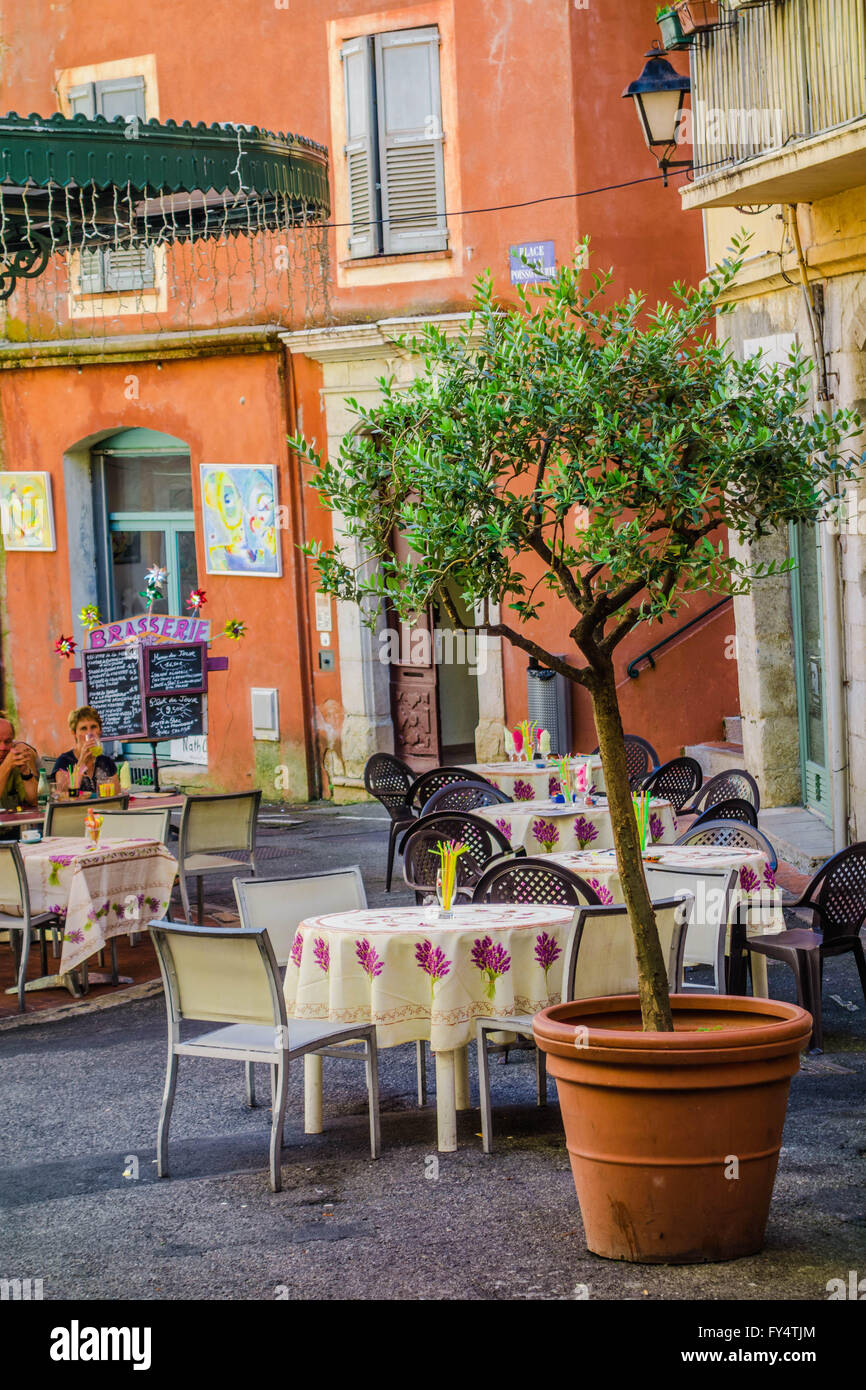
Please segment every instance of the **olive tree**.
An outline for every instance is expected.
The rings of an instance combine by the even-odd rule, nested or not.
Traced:
[[[402,348],[419,356],[423,370],[409,385],[382,380],[380,403],[366,409],[350,400],[359,428],[344,439],[338,458],[323,460],[301,437],[290,442],[317,469],[313,485],[367,558],[360,567],[349,566],[341,549],[310,546],[324,591],[361,605],[371,625],[385,600],[405,620],[437,600],[456,627],[462,621],[452,595],[487,618],[478,628],[497,635],[589,691],[604,771],[618,865],[636,947],[644,1029],[672,1030],[667,977],[643,867],[615,681],[615,649],[636,627],[669,618],[697,591],[742,593],[778,568],[756,560],[748,543],[792,521],[820,519],[838,478],[850,476],[855,465],[846,443],[860,421],[844,411],[831,418],[809,410],[811,364],[796,352],[781,366],[755,358],[739,362],[714,328],[741,265],[746,238],[738,238],[730,254],[697,289],[675,284],[667,302],[651,307],[640,292],[615,301],[609,274],[584,275],[585,249],[541,288],[520,291],[516,305],[497,302],[489,272],[476,283],[473,310],[455,337],[432,324]],[[551,595],[571,606],[570,653],[564,659],[541,646],[533,622]],[[746,544],[729,551],[727,534]]]

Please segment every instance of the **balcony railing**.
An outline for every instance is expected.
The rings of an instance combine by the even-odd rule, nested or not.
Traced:
[[[696,178],[723,171],[725,165],[740,162],[838,127],[866,115],[866,0],[769,0],[766,4],[738,11],[736,22],[699,34],[691,50],[693,140]]]

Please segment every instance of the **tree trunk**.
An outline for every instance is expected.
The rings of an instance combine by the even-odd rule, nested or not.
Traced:
[[[603,671],[596,670],[591,689],[595,719],[604,774],[618,867],[634,939],[638,969],[640,1003],[644,1031],[673,1031],[666,963],[663,957],[643,865],[638,827],[627,772],[625,741],[617,696],[613,664],[609,662]]]

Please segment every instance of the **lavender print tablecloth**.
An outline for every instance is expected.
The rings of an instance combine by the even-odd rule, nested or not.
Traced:
[[[530,856],[590,848],[605,849],[614,847],[610,815],[606,802],[589,807],[574,803],[570,806],[552,801],[528,803],[517,802],[476,809],[474,813],[494,823],[509,840],[513,848],[523,845]],[[654,845],[674,842],[677,833],[675,813],[672,804],[665,800],[653,799],[650,804],[650,829]]]
[[[517,760],[485,764],[466,764],[466,770],[479,774],[517,802],[544,802],[559,789],[559,780],[555,768]],[[573,772],[587,765],[587,786],[594,785],[600,792],[604,785],[600,756],[575,756],[569,762]]]
[[[299,924],[283,984],[288,1016],[298,1019],[319,1019],[342,1023],[376,1022],[380,1046],[386,1047],[427,1038],[434,1052],[455,1050],[474,1041],[476,1017],[534,1013],[559,999],[563,953],[574,912],[564,908],[480,904],[457,907],[451,921],[434,921],[435,911],[419,907],[360,911],[312,917]]]
[[[177,870],[176,860],[162,843],[145,839],[115,840],[97,848],[84,838],[52,837],[38,843],[21,845],[33,913],[51,912],[64,920],[60,974],[66,974],[102,948],[108,938],[117,935],[146,929],[148,921],[165,915]]]

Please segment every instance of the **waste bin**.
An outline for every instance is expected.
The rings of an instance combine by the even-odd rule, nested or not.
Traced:
[[[572,723],[571,718],[571,682],[559,673],[543,667],[534,656],[529,662],[527,677],[529,718],[536,721],[538,726],[547,730],[550,735],[551,754],[557,756],[567,756],[571,754]]]

